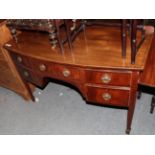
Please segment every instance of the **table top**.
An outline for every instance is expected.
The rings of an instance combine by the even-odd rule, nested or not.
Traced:
[[[91,26],[86,28],[86,32],[84,34],[83,30],[76,38],[73,43],[73,48],[74,49],[70,50],[67,43],[65,44],[64,49],[64,53],[61,53],[59,47],[52,49],[49,41],[49,37],[47,33],[29,32],[23,32],[18,35],[18,44],[13,40],[7,43],[12,45],[10,46],[4,46],[8,49],[12,51],[23,55],[48,61],[55,62],[62,64],[65,64],[85,67],[108,68],[124,69],[137,70],[143,70],[145,65],[150,47],[152,42],[153,34],[147,35],[145,40],[139,50],[137,54],[135,65],[131,64],[131,60],[130,55],[131,57],[130,41],[128,36],[127,41],[127,54],[126,59],[122,59],[121,52],[121,30],[118,26],[117,28],[111,27],[95,26]],[[138,32],[138,40],[140,40],[140,32]]]
[[[146,62],[146,64],[144,68],[144,70],[139,81],[140,84],[152,87],[155,87],[155,34],[153,39],[152,43],[153,42],[150,49],[148,56],[148,58]]]

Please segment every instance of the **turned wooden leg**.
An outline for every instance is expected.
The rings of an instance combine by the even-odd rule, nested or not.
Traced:
[[[48,20],[48,26],[50,30],[49,31],[49,37],[50,43],[53,49],[57,48],[56,47],[57,42],[56,37],[56,31],[55,27],[51,21],[51,20]],[[52,20],[52,21],[53,21],[54,20]]]
[[[152,114],[154,110],[155,106],[155,95],[153,95],[151,103],[151,107],[150,112]]]
[[[126,58],[126,19],[125,19],[123,20],[122,21],[122,58]]]
[[[16,42],[17,43],[18,42],[17,37],[17,33],[16,28],[12,27],[9,27],[11,34],[13,38]]]
[[[53,30],[54,31],[50,31],[49,34],[49,38],[52,48],[55,49],[56,47],[57,42],[56,37],[55,31]]]
[[[137,49],[137,43],[136,39],[137,33],[137,20],[131,20],[131,63],[134,64],[135,64],[136,55]]]

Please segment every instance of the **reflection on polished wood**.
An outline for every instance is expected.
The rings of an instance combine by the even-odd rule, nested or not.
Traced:
[[[7,42],[12,39],[11,35],[7,27],[6,26],[6,21],[4,20],[0,20],[0,86],[7,88],[14,91],[15,92],[21,95],[24,99],[28,100],[32,99],[31,97],[31,93],[29,93],[29,91],[25,85],[25,81],[24,83],[16,68],[7,50],[5,50],[2,46]],[[31,90],[34,90],[34,86],[31,85]]]
[[[121,43],[120,28],[94,27],[88,27],[85,35],[82,31],[77,37],[73,44],[73,51],[70,50],[66,44],[64,54],[60,53],[59,48],[52,49],[48,41],[48,35],[44,34],[40,35],[39,33],[32,33],[28,32],[22,33],[19,37],[18,35],[19,41],[18,45],[13,39],[9,44],[13,45],[10,48],[15,50],[19,53],[37,58],[40,58],[45,60],[52,61],[64,64],[68,64],[80,66],[87,66],[111,68],[130,69],[138,69],[143,70],[145,62],[147,57],[147,53],[150,47],[150,44],[152,40],[152,35],[145,36],[147,37],[143,44],[139,50],[137,55],[135,64],[132,66],[131,61],[130,55],[131,55],[130,45],[130,41],[127,37],[127,52],[126,59],[122,59],[121,50]],[[140,32],[139,35],[140,37]]]
[[[155,87],[155,34],[153,39],[152,43],[153,42],[148,55],[148,60],[147,58],[146,64],[144,70],[144,72],[142,74],[139,82],[140,84],[152,87]]]

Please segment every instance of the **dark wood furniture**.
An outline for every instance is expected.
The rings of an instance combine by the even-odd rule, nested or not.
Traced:
[[[121,31],[120,36],[121,36],[122,48],[122,58],[126,59],[126,54],[127,38],[129,38],[130,36],[130,42],[129,41],[128,44],[130,43],[131,46],[131,63],[133,64],[135,63],[136,55],[138,51],[138,50],[143,42],[145,38],[145,31],[144,27],[146,22],[146,20],[134,19],[122,19],[118,20],[88,20],[86,23],[87,26],[97,25],[100,26],[107,26],[114,27],[112,26],[120,27]],[[141,30],[141,40],[138,41],[137,38],[137,30]],[[128,37],[127,36],[128,34]]]
[[[148,86],[152,88],[155,88],[155,38],[154,36],[152,47],[151,45],[150,51],[148,55],[148,59],[147,59],[145,67],[140,79],[139,84],[146,86]],[[155,105],[155,93],[152,98],[150,113],[153,113]]]
[[[8,20],[7,21],[7,26],[8,26],[10,30],[12,35],[16,42],[18,42],[17,31],[18,30],[26,30],[37,31],[48,32],[49,36],[49,40],[51,44],[53,49],[55,49],[57,44],[58,44],[60,49],[63,54],[64,51],[63,46],[68,40],[68,44],[71,50],[72,46],[72,42],[77,34],[85,28],[84,21],[82,20],[75,20],[65,19],[67,20],[61,19],[10,19]]]
[[[47,32],[49,33],[49,40],[51,44],[53,49],[56,47],[57,44],[57,42],[61,50],[62,53],[63,51],[63,42],[60,36],[60,27],[65,24],[64,21],[65,20],[53,19],[21,19],[9,19],[11,20],[7,20],[7,26],[8,26],[10,30],[12,35],[16,42],[18,42],[18,39],[16,31],[19,30],[31,30]],[[68,39],[70,38],[68,38],[64,40],[66,40],[71,41]],[[70,42],[69,41],[69,46],[70,44]],[[67,34],[66,36],[68,36]]]
[[[25,83],[26,83],[21,77],[16,68],[10,57],[10,56],[7,50],[3,48],[3,45],[7,42],[12,39],[12,37],[7,27],[6,26],[6,21],[2,20],[4,21],[0,21],[0,86],[3,87],[7,88],[14,91],[22,96],[24,99],[29,100],[32,98],[31,93],[34,89],[34,86],[31,85],[31,86],[26,87]],[[31,89],[30,91],[28,90]]]
[[[127,117],[127,124],[126,133],[130,133],[132,120],[134,112],[136,99],[136,95],[138,83],[140,76],[143,71],[151,43],[152,41],[153,35],[148,35],[142,45],[137,54],[137,58],[134,65],[130,63],[131,58],[130,51],[130,45],[127,43],[126,59],[122,59],[121,54],[121,47],[120,28],[96,27],[88,27],[85,36],[81,33],[76,37],[74,43],[74,47],[71,52],[68,46],[64,45],[65,51],[63,54],[50,48],[48,41],[48,35],[39,33],[25,32],[21,33],[18,37],[20,42],[16,43],[13,39],[4,46],[9,52],[20,74],[25,81],[32,83],[41,88],[44,88],[48,82],[49,78],[52,79],[56,79],[70,84],[74,86],[79,90],[86,101],[90,103],[94,103],[98,105],[104,105],[122,107],[128,110]],[[139,36],[138,40],[142,39]]]

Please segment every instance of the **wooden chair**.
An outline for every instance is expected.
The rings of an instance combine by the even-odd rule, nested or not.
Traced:
[[[66,24],[65,23],[64,20],[60,19],[19,19],[21,20],[12,19],[7,21],[7,26],[8,26],[10,30],[12,35],[16,42],[18,42],[17,31],[15,30],[31,30],[40,31],[44,31],[49,33],[49,40],[52,47],[54,49],[57,45],[58,44],[62,53],[64,51],[63,46],[63,45],[67,40],[69,41],[68,35],[65,35],[68,37],[64,39],[60,38],[60,27],[61,27]],[[69,44],[70,46],[70,43]]]
[[[50,43],[53,49],[56,48],[57,44],[58,44],[62,53],[64,52],[63,44],[64,45],[67,41],[71,50],[72,46],[72,42],[78,33],[85,28],[83,20],[75,20],[65,19],[67,20],[61,19],[19,19],[21,20],[16,19],[12,19],[7,21],[7,26],[8,26],[10,30],[12,35],[16,42],[18,42],[17,33],[16,34],[16,29],[23,30],[31,30],[44,31],[49,33],[49,37]],[[65,34],[62,39],[61,37],[61,28],[64,27]]]
[[[141,23],[141,21],[136,19],[126,20],[128,19],[122,19],[121,22],[104,22],[104,20],[88,20],[86,24],[88,26],[94,25],[107,26],[114,26],[121,27],[122,49],[122,58],[125,59],[126,57],[126,53],[127,37],[127,31],[129,31],[129,34],[131,42],[131,63],[134,64],[135,62],[137,52],[143,42],[145,38],[145,34],[144,27],[145,21],[144,19]],[[142,38],[139,44],[137,44],[137,30],[140,29],[142,33]]]
[[[145,25],[145,20],[142,21],[142,23],[138,22],[140,20],[135,19],[131,19],[129,24],[127,26],[127,19],[123,19],[122,22],[122,57],[125,58],[126,56],[126,42],[127,34],[126,30],[127,32],[127,27],[128,27],[130,32],[129,36],[130,34],[131,46],[131,63],[133,64],[135,63],[136,55],[138,51],[138,50],[142,44],[145,38],[145,31],[144,27]],[[141,40],[138,45],[137,42],[137,30],[140,29],[141,31]]]

